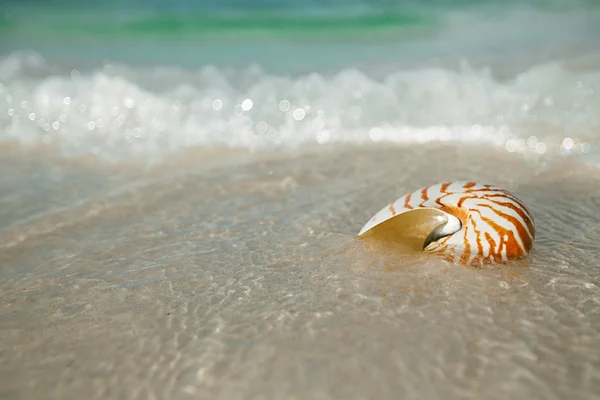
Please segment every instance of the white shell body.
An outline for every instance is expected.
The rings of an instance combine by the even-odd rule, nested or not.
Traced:
[[[530,252],[535,236],[535,229],[533,217],[522,201],[507,191],[492,185],[463,181],[457,181],[432,185],[403,196],[382,209],[362,227],[358,235],[361,236],[386,221],[399,215],[418,209],[435,209],[443,212],[446,218],[435,231],[436,239],[426,244],[425,251],[440,254],[450,261],[465,265],[500,262],[522,257]]]

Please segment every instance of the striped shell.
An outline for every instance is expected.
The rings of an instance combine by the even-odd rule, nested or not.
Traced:
[[[395,224],[407,224],[411,213],[410,224],[427,218],[429,224],[420,239],[427,236],[422,244],[424,251],[441,255],[449,261],[464,265],[473,265],[506,261],[523,257],[530,252],[535,236],[535,229],[533,217],[522,201],[506,190],[491,185],[462,181],[431,185],[423,188],[398,199],[381,210],[361,229],[358,235],[363,237]],[[435,213],[414,213],[418,210],[436,210]],[[418,231],[409,226],[407,230]],[[392,222],[396,220],[406,222]]]

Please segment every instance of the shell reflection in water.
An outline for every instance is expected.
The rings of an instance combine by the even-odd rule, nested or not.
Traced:
[[[507,191],[496,186],[463,181],[435,184],[423,188],[398,199],[381,210],[360,230],[358,237],[373,239],[379,242],[389,242],[440,255],[449,261],[459,264],[473,266],[489,263],[503,262],[523,257],[529,253],[532,247],[535,235],[535,229],[533,217],[523,202]]]

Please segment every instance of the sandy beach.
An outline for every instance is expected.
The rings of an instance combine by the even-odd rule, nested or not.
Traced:
[[[19,207],[41,206],[37,218],[19,220],[2,232],[0,313],[3,338],[0,353],[2,398],[77,398],[334,399],[394,398],[415,399],[593,398],[600,389],[598,367],[600,283],[598,279],[600,224],[600,180],[594,168],[566,161],[543,170],[517,156],[468,148],[429,146],[418,148],[375,146],[293,156],[285,160],[252,161],[242,166],[223,165],[201,169],[188,160],[175,167],[145,171],[94,167],[42,157],[3,156],[2,165],[24,170],[16,184],[35,189],[20,194]],[[473,179],[503,185],[531,206],[538,230],[533,255],[510,265],[476,270],[453,265],[427,254],[396,258],[368,251],[354,236],[368,217],[390,200],[423,185],[455,178]],[[37,189],[34,181],[47,181],[51,175],[63,177],[51,187]],[[3,221],[12,220],[4,208]]]

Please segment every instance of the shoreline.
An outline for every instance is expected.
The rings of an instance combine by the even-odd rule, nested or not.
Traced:
[[[20,192],[20,208],[37,203],[70,205],[69,199],[87,196],[90,200],[82,206],[34,220],[0,236],[2,244],[26,232],[27,238],[0,251],[2,269],[0,319],[5,337],[0,348],[3,391],[13,397],[78,397],[103,398],[109,396],[226,399],[247,398],[250,393],[269,398],[312,397],[352,399],[403,393],[403,398],[457,399],[456,386],[462,386],[461,398],[480,398],[482,394],[537,398],[548,391],[582,399],[597,389],[596,383],[571,378],[577,366],[594,364],[600,323],[594,311],[600,282],[594,269],[598,259],[600,187],[597,169],[579,165],[554,165],[541,173],[513,154],[456,147],[423,147],[404,152],[389,148],[358,149],[259,161],[243,165],[222,165],[209,171],[196,168],[197,157],[159,173],[144,172],[107,179],[120,171],[92,170],[61,161],[62,171],[42,162],[48,175],[65,174],[50,191],[26,183],[38,174],[13,175],[29,190]],[[362,224],[385,203],[421,186],[448,179],[467,179],[495,183],[515,193],[533,212],[537,231],[533,254],[520,262],[478,271],[448,264],[434,257],[389,258],[384,254],[372,254],[356,244],[354,236]],[[497,371],[505,371],[514,384],[508,389],[497,382]],[[444,376],[431,394],[431,367]],[[524,372],[535,374],[536,383],[517,379]],[[27,163],[32,159],[15,156],[8,164]],[[390,378],[365,379],[365,362],[371,375]],[[88,190],[76,191],[86,180],[93,183]],[[467,375],[455,373],[472,368]]]

